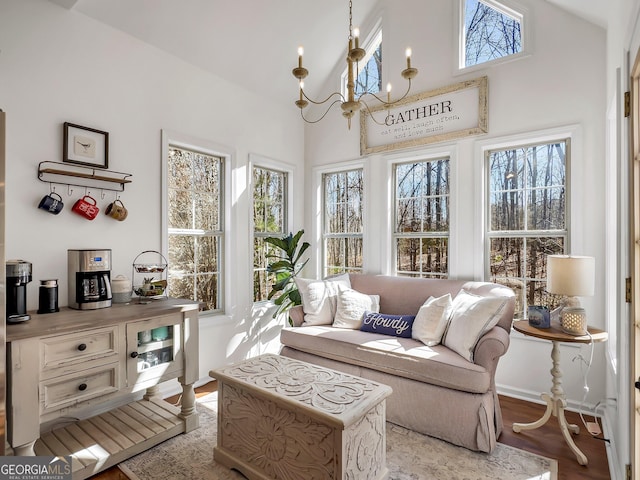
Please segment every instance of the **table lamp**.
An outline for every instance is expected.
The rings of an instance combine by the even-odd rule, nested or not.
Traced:
[[[560,255],[547,255],[547,292],[563,296],[560,302],[561,310],[560,314],[562,331],[572,335],[585,335],[587,331],[587,322],[585,310],[581,306],[578,296],[593,296],[595,288],[595,258],[586,256]]]

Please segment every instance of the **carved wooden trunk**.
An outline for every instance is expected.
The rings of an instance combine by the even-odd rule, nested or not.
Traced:
[[[391,387],[371,381],[285,357],[268,354],[209,372],[219,383],[218,434],[214,455],[216,461],[230,468],[236,469],[250,479],[307,480],[331,479],[368,480],[386,479],[388,475],[386,465],[385,398],[391,394]]]

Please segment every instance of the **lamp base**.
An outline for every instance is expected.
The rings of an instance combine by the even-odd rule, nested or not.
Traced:
[[[580,336],[587,334],[587,320],[584,308],[576,307],[567,307],[562,310],[561,317],[561,327],[564,332],[571,335]]]

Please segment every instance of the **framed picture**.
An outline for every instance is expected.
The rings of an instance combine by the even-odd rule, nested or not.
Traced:
[[[98,130],[65,122],[64,127],[63,154],[63,162],[65,162],[100,168],[108,168],[108,132]]]

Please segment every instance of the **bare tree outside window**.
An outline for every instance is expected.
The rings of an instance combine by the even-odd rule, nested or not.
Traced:
[[[366,63],[364,68],[359,73],[356,79],[355,92],[356,96],[359,97],[366,93],[374,94],[382,91],[382,44],[379,43]]]
[[[168,173],[168,294],[173,297],[191,299],[205,304],[205,310],[219,311],[222,307],[221,296],[223,232],[223,158],[181,148],[170,146],[167,164]]]
[[[253,216],[254,238],[253,297],[254,302],[267,300],[269,292],[274,281],[273,275],[267,272],[267,266],[270,261],[268,255],[274,253],[273,246],[265,242],[265,238],[273,236],[283,236],[286,232],[286,211],[287,173],[261,167],[253,167]]]
[[[464,38],[465,68],[521,52],[522,48],[521,19],[515,17],[498,8],[497,4],[476,0],[465,0],[464,25],[465,25]]]
[[[567,160],[568,140],[558,142],[491,151],[487,154],[489,185],[488,211],[489,223],[487,232],[489,251],[488,259],[490,280],[511,287],[517,294],[516,318],[526,318],[527,306],[532,305],[543,305],[554,306],[555,298],[546,294],[546,255],[564,253],[568,236],[567,223]]]
[[[361,272],[363,256],[363,204],[364,200],[363,169],[356,169],[342,172],[329,173],[323,174],[323,193],[324,217],[323,232],[324,254],[324,276],[338,273]]]
[[[396,273],[400,275],[433,278],[448,278],[449,213],[449,159],[439,159],[394,165],[395,177],[395,233]]]

